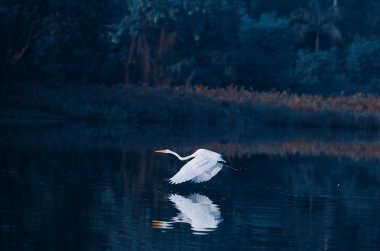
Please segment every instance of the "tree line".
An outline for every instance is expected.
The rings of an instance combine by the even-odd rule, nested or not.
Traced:
[[[65,85],[81,83],[95,84],[102,83],[110,84],[124,82],[128,84],[151,86],[167,86],[200,84],[212,87],[235,84],[260,90],[288,90],[313,93],[366,92],[377,93],[380,89],[380,18],[380,3],[374,0],[311,0],[307,1],[295,0],[284,1],[268,0],[114,0],[100,2],[96,1],[28,0],[5,0],[0,3],[0,64],[1,84],[41,82]]]

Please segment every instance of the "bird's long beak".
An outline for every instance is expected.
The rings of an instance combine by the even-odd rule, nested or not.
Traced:
[[[155,150],[157,151],[153,151],[156,153],[165,153],[165,150]]]

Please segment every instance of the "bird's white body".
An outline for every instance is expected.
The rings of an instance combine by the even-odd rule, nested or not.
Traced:
[[[181,168],[179,172],[169,179],[169,182],[173,184],[177,184],[188,181],[192,181],[196,183],[204,182],[209,180],[213,177],[222,169],[224,161],[221,154],[209,150],[203,149],[199,149],[191,155],[184,157],[179,156],[178,154],[170,150],[160,150],[155,152],[162,153],[168,153],[174,155],[181,160],[185,160],[192,159],[192,160],[188,162]]]

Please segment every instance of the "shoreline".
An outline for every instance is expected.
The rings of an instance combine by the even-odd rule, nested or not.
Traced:
[[[141,87],[126,85],[107,86],[103,85],[82,85],[66,87],[50,87],[42,85],[23,85],[7,86],[1,89],[0,114],[1,120],[30,118],[58,120],[97,122],[126,122],[133,125],[150,124],[190,125],[199,123],[221,127],[256,125],[302,127],[342,128],[380,130],[380,97],[369,95],[358,94],[347,96],[343,95],[326,97],[315,95],[299,95],[282,92],[259,92],[238,88],[234,86],[211,89],[202,86],[165,88],[161,87]]]

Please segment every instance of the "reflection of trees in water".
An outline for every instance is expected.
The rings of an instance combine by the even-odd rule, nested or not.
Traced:
[[[288,220],[286,223],[289,230],[293,231],[295,237],[294,241],[296,246],[300,248],[300,250],[324,250],[331,249],[337,233],[334,228],[335,224],[336,224],[335,219],[337,212],[336,208],[337,204],[332,198],[315,196],[311,194],[307,196],[293,197],[289,197],[287,207]]]
[[[112,166],[103,164],[109,163],[113,156],[96,158],[96,152],[88,153],[82,152],[58,151],[51,149],[43,149],[23,151],[6,150],[2,148],[2,152],[6,154],[7,164],[2,167],[6,170],[16,170],[20,174],[15,181],[12,176],[8,176],[7,181],[1,184],[6,188],[1,190],[1,205],[5,212],[0,224],[10,226],[14,231],[3,231],[4,235],[8,235],[9,245],[21,242],[26,246],[46,248],[51,247],[61,247],[68,250],[81,249],[91,245],[91,237],[96,236],[100,242],[104,242],[104,237],[97,229],[91,228],[90,223],[94,216],[94,205],[99,205],[99,202],[113,202],[118,193],[100,182],[111,183],[114,179]],[[18,231],[23,231],[22,240],[19,235]],[[6,204],[8,209],[3,208]]]
[[[379,191],[380,173],[379,162],[375,160],[358,162],[348,158],[283,156],[279,157],[269,157],[257,148],[242,147],[228,143],[213,146],[224,150],[230,157],[230,161],[238,166],[246,165],[254,170],[250,174],[242,175],[223,170],[224,174],[206,184],[207,188],[191,184],[187,186],[170,186],[165,180],[178,170],[183,163],[169,156],[165,161],[158,160],[149,148],[134,150],[129,147],[96,149],[89,148],[72,150],[65,148],[44,148],[37,150],[7,150],[0,163],[4,167],[1,171],[0,198],[2,210],[13,210],[6,213],[7,217],[1,217],[1,225],[18,226],[26,229],[24,234],[25,242],[33,246],[63,246],[69,249],[95,247],[100,244],[111,247],[140,247],[151,244],[143,241],[155,239],[154,233],[150,232],[152,219],[159,219],[172,216],[174,210],[165,198],[171,192],[178,192],[189,189],[186,193],[194,192],[203,193],[202,189],[207,190],[211,198],[219,204],[223,211],[224,225],[215,232],[224,236],[231,236],[231,242],[248,245],[272,242],[276,238],[282,238],[285,246],[295,246],[302,250],[310,248],[310,243],[321,249],[325,247],[333,248],[336,243],[343,238],[347,238],[347,245],[360,245],[349,236],[350,232],[357,231],[363,245],[373,246],[373,236],[378,236],[379,230],[370,220],[380,219],[380,214],[377,209],[380,205],[375,193]],[[0,230],[13,244],[21,237],[14,232]],[[173,232],[170,238],[176,239],[175,245],[181,246],[181,231]],[[180,146],[180,150],[186,153],[191,151],[190,147]],[[273,147],[265,151],[281,151]],[[348,229],[338,229],[334,226],[344,226]],[[360,222],[366,225],[356,225]]]
[[[301,163],[292,166],[292,168],[287,168],[285,176],[287,177],[290,191],[287,203],[288,212],[293,216],[287,218],[295,221],[289,223],[297,234],[294,235],[301,238],[295,240],[302,249],[311,249],[316,248],[311,246],[301,246],[305,244],[318,243],[318,250],[325,249],[331,249],[343,238],[347,239],[346,248],[351,249],[355,249],[362,245],[371,246],[373,233],[379,230],[373,224],[363,225],[358,225],[358,222],[368,222],[369,219],[380,219],[380,213],[372,210],[380,205],[374,194],[378,189],[379,171],[379,166],[377,161],[365,162],[360,163],[344,160],[338,160],[331,158],[320,160],[313,158],[307,158]],[[361,243],[358,243],[347,235],[351,234],[356,231],[360,232]],[[359,206],[363,210],[358,210]],[[338,230],[337,226],[341,226]]]
[[[5,155],[1,159],[2,164],[1,173],[1,205],[7,217],[1,217],[0,226],[10,226],[18,230],[23,229],[24,233],[22,239],[25,245],[36,246],[60,246],[71,250],[79,248],[84,250],[91,246],[96,250],[101,245],[116,247],[140,247],[145,240],[136,236],[145,228],[149,229],[153,210],[160,212],[160,203],[168,193],[168,187],[161,173],[162,169],[155,167],[154,158],[148,150],[134,151],[107,149],[98,150],[80,149],[72,150],[62,149],[45,148],[37,150],[1,150]],[[12,244],[22,241],[16,232],[0,230]],[[143,221],[135,219],[147,219]]]
[[[232,128],[199,128],[195,127],[155,126],[144,128],[132,128],[117,124],[112,126],[88,126],[81,124],[72,124],[74,125],[51,126],[31,128],[4,127],[2,130],[3,134],[0,140],[0,145],[13,145],[18,147],[33,147],[40,146],[45,147],[49,146],[72,149],[73,147],[91,150],[108,148],[107,149],[130,151],[144,151],[148,153],[158,149],[169,148],[185,155],[199,148],[204,148],[220,152],[228,158],[257,154],[265,154],[273,156],[299,155],[304,156],[331,156],[339,158],[350,158],[354,160],[362,160],[379,159],[380,153],[380,144],[377,135],[372,132],[359,132],[299,130],[294,130],[283,128],[254,128],[248,129]]]
[[[316,140],[306,141],[302,141],[294,140],[296,141],[278,142],[271,142],[248,145],[230,144],[219,144],[213,145],[213,148],[227,156],[243,156],[241,155],[263,154],[281,156],[291,155],[308,156],[320,156],[322,155],[340,158],[346,157],[355,160],[366,159],[364,160],[376,159],[380,158],[380,143],[351,142],[343,143],[327,142],[323,142]]]
[[[247,245],[252,244],[252,239],[258,243],[275,243],[279,240],[283,241],[283,247],[297,247],[297,250],[316,250],[333,249],[340,245],[344,245],[342,249],[358,249],[363,246],[376,247],[373,240],[380,237],[379,226],[370,221],[380,219],[380,212],[375,209],[380,207],[380,202],[377,195],[379,191],[379,171],[380,167],[378,161],[358,162],[346,159],[306,157],[280,157],[256,156],[252,157],[245,157],[235,160],[239,163],[252,163],[254,170],[250,178],[234,177],[236,181],[225,185],[228,189],[231,206],[227,208],[221,204],[225,213],[231,210],[237,211],[230,235],[251,236],[251,241],[247,241]],[[360,243],[356,240],[353,236],[360,236]],[[244,192],[248,187],[252,187],[251,191]],[[226,216],[225,224],[228,224],[229,220]]]

